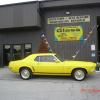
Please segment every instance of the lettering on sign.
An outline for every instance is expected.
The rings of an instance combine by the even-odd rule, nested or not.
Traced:
[[[82,16],[74,16],[60,17],[54,17],[48,18],[47,23],[50,24],[56,24],[69,23],[73,23],[86,22],[90,22],[90,15],[84,15]]]
[[[54,31],[55,39],[55,41],[68,41],[79,40],[83,40],[83,30],[81,26],[66,26],[62,27],[56,27]]]

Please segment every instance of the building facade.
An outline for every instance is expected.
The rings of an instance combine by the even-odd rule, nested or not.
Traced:
[[[73,60],[79,60],[92,61],[96,62],[99,61],[99,55],[100,47],[99,45],[100,37],[99,33],[100,29],[100,1],[98,0],[48,0],[50,1],[45,1],[37,2],[39,1],[14,4],[0,6],[0,65],[3,66],[7,65],[10,60],[14,60],[21,59],[28,55],[29,54],[38,52],[40,44],[41,44],[41,38],[43,34],[46,38],[47,44],[49,44],[49,47],[51,51],[56,53],[64,59]]]

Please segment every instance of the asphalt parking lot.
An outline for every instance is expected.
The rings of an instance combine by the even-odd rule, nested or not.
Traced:
[[[20,79],[19,74],[15,74],[9,71],[8,68],[0,68],[0,100],[99,100],[100,96],[100,72],[96,72],[95,75],[89,76],[88,77],[86,80],[79,82],[74,80],[70,77],[62,77],[44,76],[38,76],[34,77],[30,80],[24,80]]]

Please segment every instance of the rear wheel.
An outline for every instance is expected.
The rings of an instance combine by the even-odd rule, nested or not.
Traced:
[[[20,77],[25,80],[27,80],[31,78],[32,76],[32,71],[28,68],[22,68],[19,73],[20,73]]]
[[[72,75],[75,80],[80,81],[84,80],[86,77],[86,71],[83,69],[75,69],[72,73]]]

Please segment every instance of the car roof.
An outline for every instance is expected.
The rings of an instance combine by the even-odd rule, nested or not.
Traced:
[[[37,56],[48,55],[57,55],[54,53],[36,53],[31,55]]]

